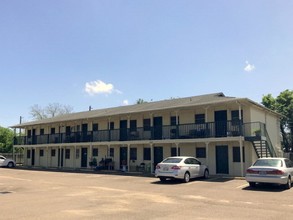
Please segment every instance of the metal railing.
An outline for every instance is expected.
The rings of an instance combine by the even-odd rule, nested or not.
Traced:
[[[194,123],[190,124],[173,125],[163,126],[145,127],[121,129],[79,132],[48,134],[32,136],[18,136],[14,138],[14,145],[25,145],[71,143],[94,142],[104,142],[123,141],[146,140],[154,140],[177,139],[186,139],[209,138],[232,137],[239,136],[243,136],[243,126],[246,134],[249,129],[248,127],[249,123],[243,125],[241,121],[237,121],[212,122],[197,124]]]

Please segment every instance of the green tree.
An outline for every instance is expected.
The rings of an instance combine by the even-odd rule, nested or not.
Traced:
[[[0,126],[0,152],[3,153],[8,153],[12,152],[13,142],[14,132],[11,130],[7,128],[4,128]]]
[[[263,96],[262,100],[262,104],[266,107],[279,113],[283,115],[282,119],[281,120],[281,132],[283,139],[283,143],[285,151],[289,151],[293,152],[293,90],[288,90],[288,89],[282,92],[275,98],[270,94]]]
[[[137,104],[147,103],[148,102],[140,98],[136,101],[136,105]]]

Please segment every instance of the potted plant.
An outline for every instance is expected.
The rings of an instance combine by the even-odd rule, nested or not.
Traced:
[[[96,158],[92,158],[92,159],[89,163],[90,167],[93,168],[91,167],[96,167],[97,165],[97,159]]]
[[[262,130],[258,129],[254,131],[255,135],[255,136],[260,137],[261,135],[261,131]]]

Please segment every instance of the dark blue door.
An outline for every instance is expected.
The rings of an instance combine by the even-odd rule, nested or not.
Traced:
[[[216,146],[216,173],[219,174],[229,174],[229,165],[228,150],[228,146],[224,146],[226,145],[222,146]]]
[[[127,132],[127,120],[121,120],[120,123],[120,141],[124,141],[127,140],[127,135],[128,137]]]
[[[153,122],[154,129],[153,127],[154,131],[153,129],[154,133],[154,139],[157,140],[161,140],[162,138],[162,126],[163,122],[162,117],[154,117],[153,121],[154,123]]]
[[[161,162],[163,159],[163,147],[154,147],[154,169],[155,169],[157,164]]]
[[[227,135],[227,111],[225,110],[221,110],[223,111],[215,111],[215,133],[216,137],[226,137]]]
[[[88,151],[87,153],[87,148],[82,148],[81,151],[81,167],[87,167],[87,157]]]
[[[128,155],[127,157],[128,153],[128,148],[126,147],[120,147],[120,169],[123,169],[123,165],[127,165]]]

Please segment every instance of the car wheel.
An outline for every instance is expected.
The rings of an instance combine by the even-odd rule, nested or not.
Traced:
[[[184,177],[183,181],[186,183],[188,183],[190,180],[190,175],[187,171],[184,175]]]
[[[204,179],[207,179],[209,176],[209,171],[206,169],[204,172],[204,177],[203,175]]]
[[[161,177],[159,178],[161,182],[165,182],[166,180],[166,178],[165,177]]]
[[[287,182],[287,184],[285,184],[285,189],[290,189],[292,185],[291,177],[289,175]]]
[[[249,182],[249,186],[251,187],[255,187],[256,185],[256,183],[254,182]]]
[[[13,162],[9,162],[7,165],[8,168],[10,168],[14,167],[14,163]]]

